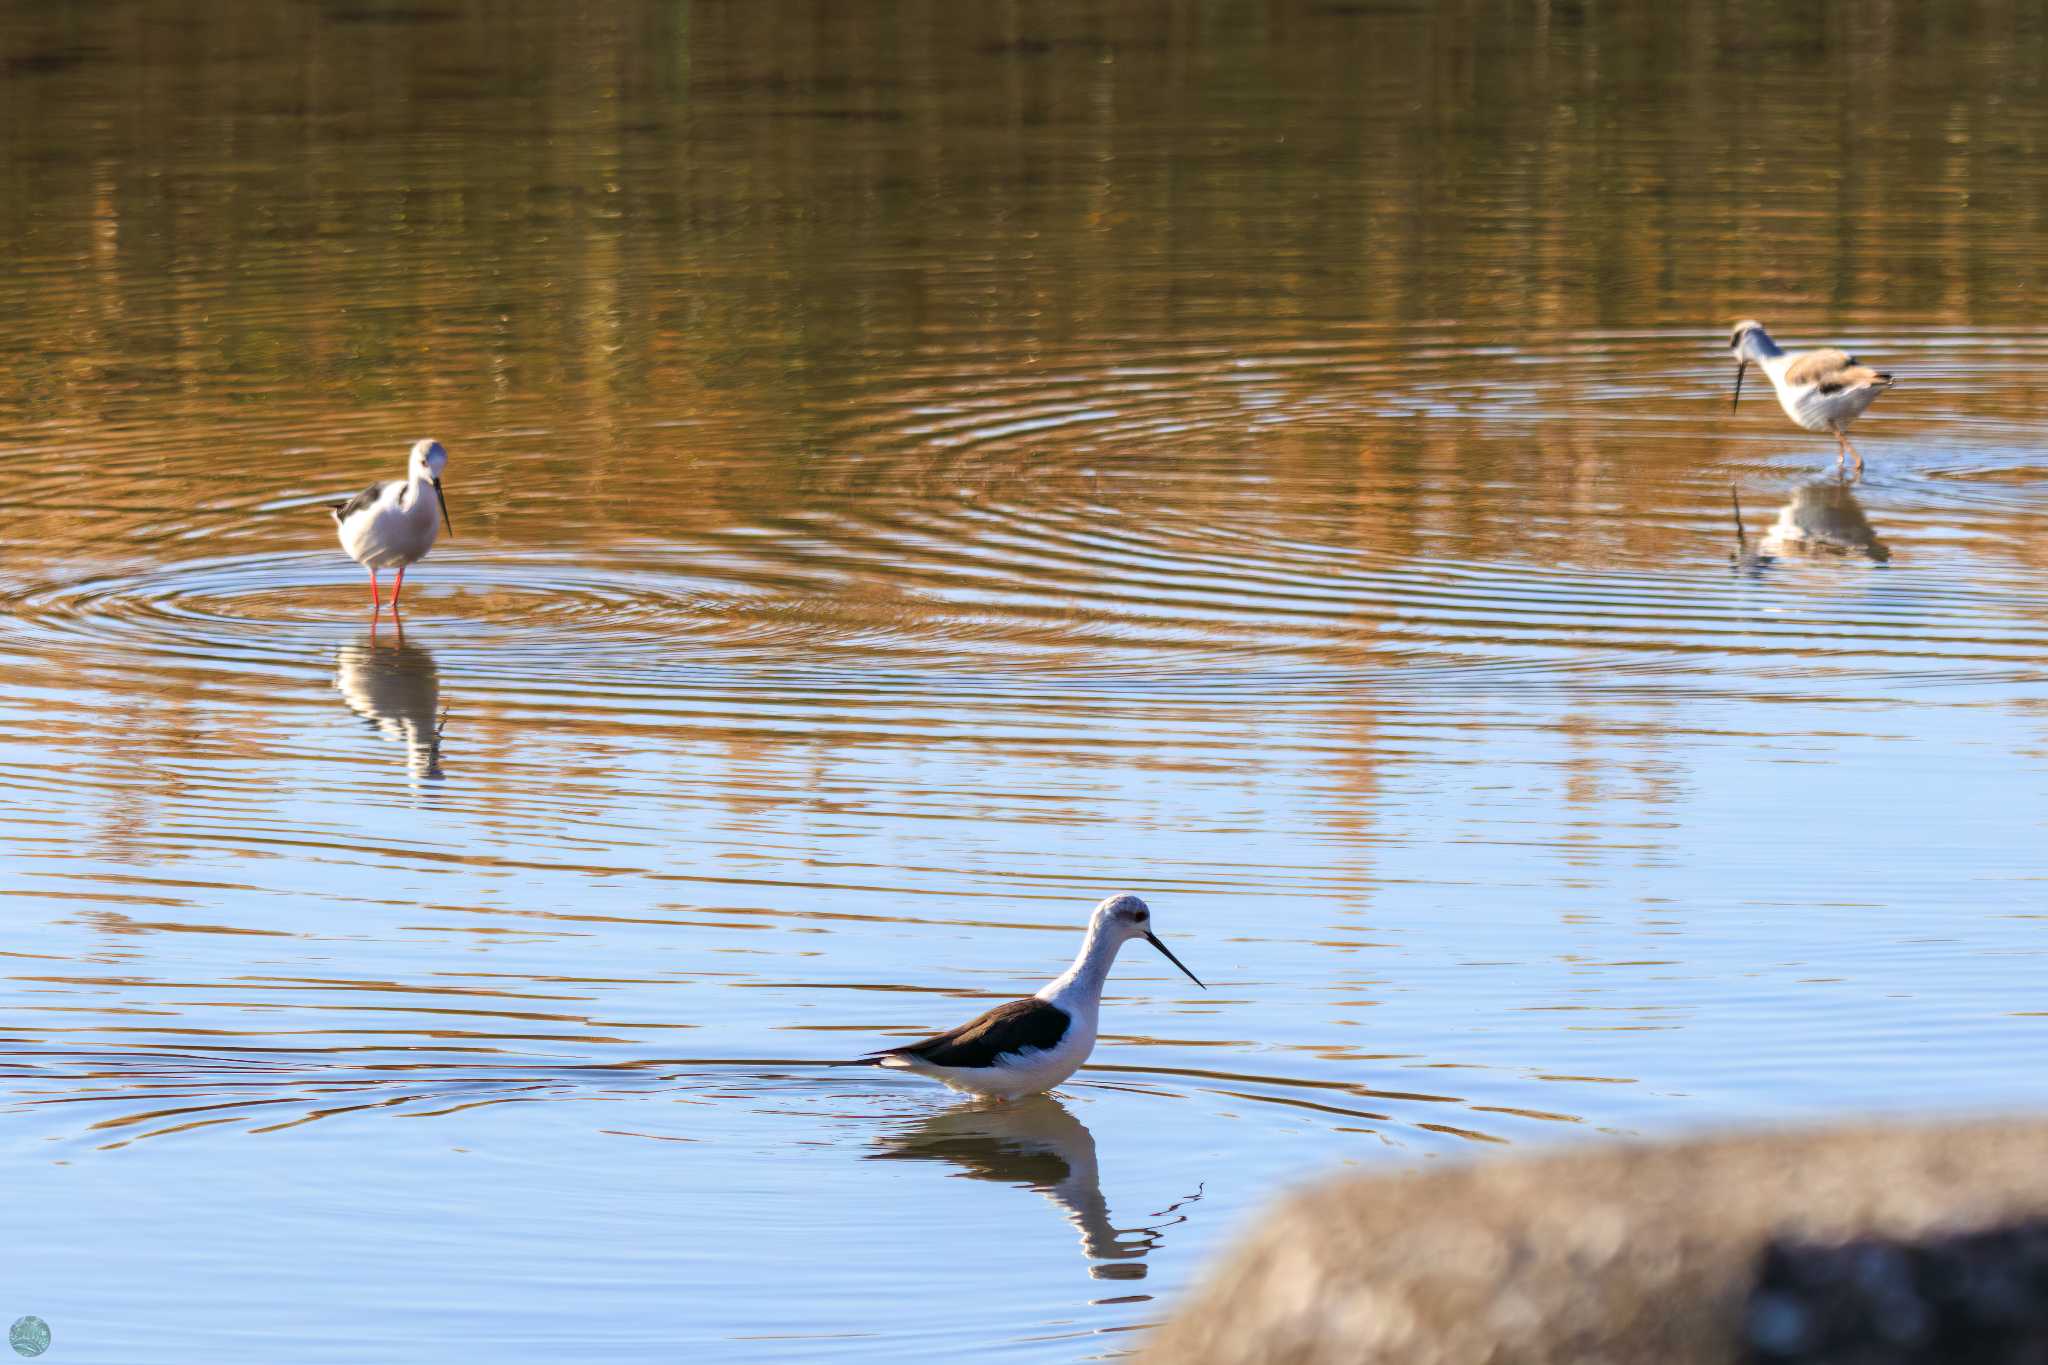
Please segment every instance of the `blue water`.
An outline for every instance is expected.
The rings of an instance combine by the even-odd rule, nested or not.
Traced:
[[[1534,20],[1355,8],[832,6],[639,6],[580,18],[533,6],[18,10],[0,16],[0,216],[19,268],[0,277],[0,1146],[9,1166],[0,1319],[45,1318],[55,1361],[1082,1360],[1126,1352],[1264,1207],[1310,1179],[1623,1135],[2039,1106],[2048,766],[2047,472],[2033,385],[2048,343],[2026,314],[2037,165],[1984,131],[2035,126],[1962,68],[2029,81],[2031,42],[1986,33],[1845,52],[1743,10],[1755,52],[1731,70],[1682,18]],[[957,1022],[1060,971],[1095,900],[1138,891],[1206,992],[1145,951],[1118,964],[1094,1062],[1053,1098],[990,1111],[914,1079],[815,1065]],[[1870,469],[1853,487],[1762,393],[1730,413],[1725,322],[1750,313],[1791,344],[1842,343],[1903,379],[1855,429]],[[456,534],[408,576],[404,630],[371,623],[320,503],[394,474],[421,435],[444,441]],[[1736,117],[1797,99],[1868,100],[1832,147]]]

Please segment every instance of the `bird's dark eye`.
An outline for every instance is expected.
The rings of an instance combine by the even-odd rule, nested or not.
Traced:
[[[1141,923],[1147,921],[1149,917],[1149,911],[1140,910],[1135,912],[1133,916],[1134,920]]]

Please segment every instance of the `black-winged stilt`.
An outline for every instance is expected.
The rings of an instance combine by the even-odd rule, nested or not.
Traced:
[[[908,1071],[937,1080],[954,1089],[1002,1101],[1049,1090],[1067,1079],[1086,1061],[1095,1044],[1103,987],[1119,948],[1129,940],[1143,938],[1199,986],[1204,986],[1152,933],[1149,906],[1135,895],[1122,894],[1104,900],[1094,909],[1081,949],[1070,968],[1031,997],[1009,1001],[952,1030],[916,1042],[880,1050],[841,1065],[871,1065]]]
[[[390,607],[396,619],[405,568],[427,555],[444,524],[453,535],[441,480],[448,456],[438,441],[426,439],[412,446],[406,480],[377,482],[347,501],[329,504],[343,549],[370,572],[374,614],[381,612],[382,604],[377,575],[380,569],[394,566],[398,572]]]

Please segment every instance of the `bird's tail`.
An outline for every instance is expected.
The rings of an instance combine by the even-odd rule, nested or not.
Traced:
[[[870,1056],[845,1060],[833,1060],[818,1063],[823,1066],[834,1067],[867,1066],[882,1066],[885,1054],[877,1054]]]
[[[1896,381],[1892,373],[1885,372],[1877,372],[1874,378],[1874,386],[1881,389],[1887,389],[1894,386]]]

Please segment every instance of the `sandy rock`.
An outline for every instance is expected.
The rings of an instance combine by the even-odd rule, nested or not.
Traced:
[[[1148,1365],[1484,1365],[1487,1361],[1520,1365],[1718,1365],[1762,1358],[1749,1338],[1753,1325],[1787,1346],[1784,1303],[1751,1305],[1770,1243],[1825,1248],[1861,1238],[1921,1243],[2048,1217],[2048,1119],[1935,1127],[1882,1126],[1665,1144],[1611,1145],[1338,1181],[1297,1196],[1272,1215],[1182,1305],[1140,1355]]]

